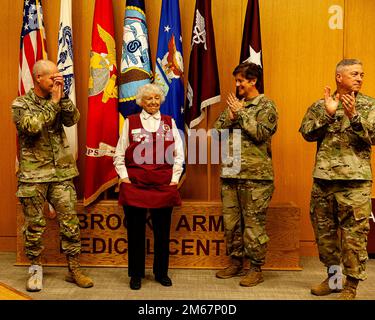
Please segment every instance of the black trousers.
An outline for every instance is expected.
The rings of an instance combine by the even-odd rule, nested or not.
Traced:
[[[147,209],[129,206],[124,206],[124,211],[126,220],[128,239],[128,273],[129,277],[145,277],[145,251],[146,247],[145,242],[146,220]],[[156,277],[162,277],[168,275],[169,255],[170,227],[171,223],[171,216],[173,207],[167,207],[169,208],[150,209],[151,219],[153,228],[154,244],[154,251],[153,272]]]

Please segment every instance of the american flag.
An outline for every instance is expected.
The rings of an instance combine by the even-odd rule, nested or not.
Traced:
[[[32,74],[32,69],[36,61],[40,59],[47,59],[47,53],[45,31],[44,27],[42,5],[41,0],[24,0],[23,23],[21,32],[19,64],[19,87],[18,94],[22,95],[29,91],[33,87]]]
[[[23,20],[20,43],[19,70],[19,77],[18,96],[23,95],[33,88],[32,70],[36,61],[42,59],[47,59],[47,52],[45,32],[43,20],[43,13],[41,0],[24,0]],[[46,214],[52,219],[55,215],[54,210],[51,205],[45,207]],[[18,157],[16,158],[16,172],[18,169]],[[17,156],[19,151],[18,138],[17,139]]]

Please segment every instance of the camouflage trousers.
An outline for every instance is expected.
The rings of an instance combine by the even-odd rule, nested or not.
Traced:
[[[28,183],[20,182],[16,194],[19,199],[22,206],[25,219],[23,230],[25,249],[25,253],[28,258],[32,260],[39,256],[45,247],[42,244],[42,235],[46,226],[46,221],[44,215],[44,205],[47,200],[54,208],[56,212],[60,230],[60,237],[61,247],[64,253],[69,255],[73,255],[80,253],[81,247],[79,220],[75,209],[77,198],[75,188],[72,180],[66,180],[68,181],[43,183]]]
[[[371,211],[371,181],[360,181],[356,180],[334,181],[314,179],[311,196],[310,210],[311,220],[319,252],[320,261],[327,267],[335,265],[340,266],[342,261],[343,267],[343,273],[357,279],[363,280],[367,278],[366,270],[366,262],[368,258],[367,249],[367,239],[370,227],[369,222],[369,218]]]
[[[274,189],[273,181],[240,179],[221,179],[222,183],[221,198],[222,196],[222,208],[228,256],[237,257],[245,257],[249,258],[252,265],[258,266],[262,266],[265,262],[268,238],[265,228],[266,222],[266,211],[271,200]]]

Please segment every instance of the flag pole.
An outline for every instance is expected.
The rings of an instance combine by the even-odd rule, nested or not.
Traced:
[[[211,201],[212,197],[211,179],[212,175],[211,160],[211,151],[210,153],[211,147],[211,139],[210,135],[207,135],[207,166],[208,164],[207,170],[207,174],[208,192],[208,201]],[[206,129],[208,132],[208,126],[209,110],[205,110],[207,111],[206,116]]]
[[[41,41],[42,49],[43,59],[47,59],[47,53],[43,39],[45,38],[44,35],[44,27],[42,23],[42,21],[40,15],[40,11],[38,10],[39,6],[41,9],[41,7],[39,4],[39,0],[36,0],[36,9],[38,21],[39,27],[39,31],[41,35]]]

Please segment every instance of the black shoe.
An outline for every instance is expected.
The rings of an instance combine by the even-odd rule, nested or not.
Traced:
[[[163,276],[161,277],[155,277],[155,280],[161,284],[161,285],[166,286],[172,286],[172,280],[167,276]]]
[[[139,290],[141,287],[141,278],[139,277],[131,277],[130,282],[130,288],[133,290]]]

